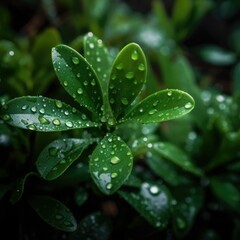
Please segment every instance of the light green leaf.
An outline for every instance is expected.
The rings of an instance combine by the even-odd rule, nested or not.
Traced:
[[[201,175],[201,170],[196,167],[189,158],[187,154],[179,148],[176,146],[170,143],[160,142],[156,143],[154,143],[152,149],[162,157],[172,162],[180,167],[184,170],[192,173],[196,175]]]
[[[113,64],[112,70],[110,75],[109,86],[109,99],[111,107],[114,113],[115,117],[118,117],[135,99],[141,91],[146,80],[146,61],[145,56],[140,46],[134,43],[130,43],[122,49],[116,58]]]
[[[51,143],[44,148],[40,154],[36,162],[36,165],[39,172],[42,177],[47,180],[51,180],[55,179],[64,173],[71,164],[80,156],[83,151],[88,145],[92,143],[91,140],[73,139],[68,138],[70,139],[62,139],[56,140]]]
[[[151,184],[145,181],[141,186],[138,192],[129,192],[120,190],[118,193],[149,222],[153,226],[162,229],[166,227],[168,223],[170,214],[171,196],[168,190],[164,185],[156,184]]]
[[[151,123],[165,121],[177,118],[182,116],[188,113],[193,109],[195,104],[193,99],[190,95],[185,92],[179,90],[173,89],[166,90],[160,91],[149,96],[143,100],[130,111],[122,120],[123,121],[130,119],[135,120],[142,123]]]
[[[103,104],[102,91],[97,77],[95,72],[91,66],[84,57],[81,56],[78,52],[71,48],[65,45],[59,45],[52,49],[52,59],[54,68],[60,82],[65,89],[81,106],[85,107],[97,116],[101,115],[102,111],[101,109]]]
[[[64,231],[68,232],[72,232],[76,230],[77,226],[76,220],[73,215],[72,213],[64,204],[57,200],[53,198],[46,196],[34,196],[28,201],[31,206],[42,219],[50,225],[55,228]]]
[[[112,194],[119,189],[129,176],[131,172],[133,163],[133,159],[131,151],[124,141],[119,137],[113,134],[107,134],[98,145],[91,155],[90,160],[90,172],[93,179],[96,184],[100,190],[104,193],[108,195]]]
[[[11,125],[30,130],[47,132],[68,130],[72,129],[81,128],[94,127],[98,126],[97,123],[93,123],[82,114],[74,108],[58,100],[55,100],[44,97],[27,96],[25,97],[21,97],[10,100],[5,106],[6,108],[1,111],[1,116],[5,121]]]

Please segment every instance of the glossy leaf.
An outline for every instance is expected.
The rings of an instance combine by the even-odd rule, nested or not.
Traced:
[[[106,91],[107,90],[108,82],[109,75],[111,66],[110,56],[107,49],[104,45],[101,39],[99,39],[92,34],[93,33],[88,33],[84,38],[84,55],[86,59],[91,65],[95,71],[102,86],[102,89]]]
[[[62,139],[56,140],[51,143],[44,148],[40,154],[36,162],[36,165],[39,172],[42,177],[47,180],[52,180],[58,177],[63,174],[72,163],[80,156],[83,151],[91,142],[90,140],[74,139],[69,139],[71,138],[67,139]]]
[[[49,99],[45,97],[28,96],[26,97],[21,97],[10,100],[6,105],[6,108],[1,111],[1,115],[4,120],[11,125],[30,130],[47,132],[68,130],[78,128],[85,128],[90,127],[97,126],[97,124],[92,122],[86,118],[86,116],[78,111],[74,108],[58,100]]]
[[[78,223],[78,227],[76,231],[70,235],[68,240],[69,240],[89,239],[94,240],[108,240],[110,236],[112,228],[111,223],[107,217],[98,211],[87,216]]]
[[[136,43],[131,43],[124,47],[115,59],[110,76],[109,85],[109,98],[110,104],[116,118],[117,117],[126,109],[140,93],[146,80],[146,61],[145,56],[141,48]]]
[[[168,190],[164,185],[156,184],[152,184],[144,182],[141,186],[138,192],[133,192],[135,191],[129,192],[120,190],[118,193],[137,211],[154,227],[162,229],[166,227],[168,223],[170,215],[171,196]]]
[[[64,231],[68,232],[72,232],[76,230],[77,226],[76,220],[73,215],[72,213],[64,204],[57,200],[51,197],[45,196],[34,196],[28,201],[31,206],[42,219],[50,225],[55,228]]]
[[[54,68],[60,82],[67,92],[82,106],[88,109],[97,116],[102,114],[101,108],[103,104],[102,91],[100,86],[99,81],[94,70],[84,57],[81,56],[78,52],[71,48],[65,45],[59,45],[52,49],[52,59]]]
[[[20,200],[23,194],[25,186],[25,184],[29,176],[33,175],[37,175],[37,174],[33,172],[28,172],[30,173],[27,173],[24,177],[19,179],[16,183],[14,188],[12,190],[12,194],[10,199],[11,203],[15,204],[17,202]]]
[[[93,179],[96,184],[100,190],[104,193],[108,195],[112,194],[119,189],[129,176],[131,172],[133,163],[133,159],[131,151],[124,141],[119,137],[113,134],[107,134],[98,145],[91,155],[90,160],[90,172]]]
[[[210,185],[214,194],[215,194],[217,198],[218,198],[229,206],[233,208],[235,210],[240,211],[240,192],[238,188],[236,187],[230,182],[217,178],[213,178],[210,183],[211,183]]]
[[[177,118],[182,116],[188,113],[193,109],[195,104],[193,99],[190,95],[185,92],[179,90],[173,89],[166,90],[160,91],[149,96],[143,100],[130,111],[122,120],[124,121],[130,119],[135,120],[142,123],[151,123],[165,121]]]
[[[170,143],[163,142],[153,143],[153,150],[154,150],[162,157],[172,162],[182,168],[182,169],[192,173],[196,175],[201,175],[201,170],[196,167],[189,158],[187,154],[179,148],[176,146]]]

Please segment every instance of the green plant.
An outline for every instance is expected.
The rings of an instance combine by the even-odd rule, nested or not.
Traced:
[[[141,186],[141,181],[132,175],[133,161],[135,161],[145,152],[145,148],[153,148],[187,171],[197,175],[202,174],[182,152],[175,147],[139,136],[139,140],[132,142],[135,135],[134,131],[139,131],[141,124],[145,124],[145,129],[156,129],[155,123],[178,118],[190,112],[194,106],[194,99],[185,92],[175,89],[169,89],[157,92],[141,100],[140,94],[145,84],[147,67],[144,54],[139,45],[132,43],[124,47],[113,61],[102,41],[89,32],[84,38],[84,57],[73,49],[65,45],[58,45],[52,49],[52,60],[55,71],[62,86],[79,105],[77,109],[62,101],[40,96],[27,96],[15,98],[3,104],[1,110],[1,117],[8,124],[33,131],[46,132],[56,132],[70,130],[79,130],[77,138],[62,137],[51,142],[41,151],[35,162],[38,173],[31,166],[31,171],[15,185],[17,190],[10,199],[15,204],[22,196],[25,182],[29,176],[39,174],[41,178],[48,181],[57,179],[67,171],[75,161],[89,161],[89,172],[99,190],[103,193],[109,195],[118,191],[120,195],[141,212],[148,221],[154,226],[161,229],[165,227],[169,221],[171,194],[165,186],[157,183],[146,183],[142,185],[139,197],[137,193],[125,191],[118,189],[124,184],[137,187]],[[30,195],[28,201],[41,218],[54,227],[66,231],[75,231],[77,226],[74,217],[64,205],[55,199],[46,195]],[[49,207],[54,211],[49,213]],[[178,160],[174,155],[179,156]],[[160,210],[160,214],[155,211]]]

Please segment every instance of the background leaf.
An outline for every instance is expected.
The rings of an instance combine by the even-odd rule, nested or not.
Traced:
[[[156,184],[151,184],[147,182],[143,182],[138,192],[133,192],[135,191],[130,192],[119,190],[119,194],[149,222],[154,227],[162,229],[166,227],[168,223],[170,215],[170,210],[171,198],[170,194],[168,190],[164,185]]]
[[[42,219],[50,225],[55,228],[64,231],[68,232],[72,232],[76,230],[77,226],[76,220],[73,215],[72,213],[64,204],[57,200],[51,197],[45,196],[34,196],[28,201],[31,206]]]
[[[52,49],[52,59],[54,68],[60,82],[65,89],[81,106],[85,107],[97,116],[97,117],[102,114],[101,106],[103,105],[102,92],[99,82],[95,72],[86,59],[73,49],[65,45],[59,45]]]
[[[98,145],[91,155],[90,160],[90,172],[93,179],[98,187],[103,193],[108,194],[112,194],[120,188],[122,184],[126,181],[131,172],[133,163],[133,159],[131,151],[124,141],[119,137],[113,134],[107,134]]]
[[[42,177],[47,180],[51,180],[55,179],[64,173],[71,164],[80,156],[83,151],[88,145],[92,143],[93,142],[91,140],[73,139],[68,138],[70,139],[62,139],[56,140],[54,141],[44,148],[38,157],[37,162],[36,160],[36,165],[39,172]]]
[[[5,106],[7,107],[1,111],[1,115],[4,120],[11,125],[26,129],[37,131],[42,131],[47,132],[68,130],[76,128],[83,128],[97,126],[97,124],[92,122],[86,118],[86,115],[82,114],[74,108],[60,101],[44,97],[26,96],[28,97],[21,97],[10,100]]]
[[[113,64],[112,70],[110,75],[109,88],[109,101],[115,116],[116,117],[126,109],[139,94],[142,89],[144,84],[146,80],[146,61],[145,56],[141,48],[136,43],[131,43],[124,47],[120,52],[116,58]]]
[[[194,107],[194,101],[192,97],[188,94],[182,91],[174,89],[163,90],[153,94],[144,99],[131,110],[122,120],[124,121],[129,119],[137,121],[143,123],[151,123],[165,121],[177,118],[182,116],[190,112]]]

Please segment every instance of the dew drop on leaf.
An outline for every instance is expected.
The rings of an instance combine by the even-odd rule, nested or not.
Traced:
[[[115,156],[111,158],[110,162],[113,164],[117,164],[121,161],[120,160],[117,156]]]
[[[58,100],[56,100],[55,104],[57,108],[62,108],[62,102]]]
[[[28,105],[23,105],[21,109],[24,110],[26,110],[28,107]]]
[[[35,125],[33,124],[31,124],[26,127],[30,130],[36,130],[37,129]]]
[[[63,84],[66,88],[68,86],[68,82],[66,81],[64,81]]]
[[[150,116],[151,115],[152,115],[156,113],[158,111],[155,109],[153,109],[148,112]]]
[[[112,187],[112,184],[110,183],[109,182],[106,186],[106,187],[109,191]]]
[[[184,109],[188,109],[192,108],[192,103],[188,102],[189,103],[186,103],[184,107],[186,108]]]
[[[116,69],[121,70],[123,69],[123,63],[119,63],[116,67]]]
[[[63,218],[63,216],[58,214],[56,216],[55,214],[55,219],[58,220],[64,219]]]
[[[31,111],[34,113],[36,113],[37,110],[35,106],[31,108]]]
[[[78,94],[82,94],[83,93],[83,89],[82,88],[78,88],[77,91]]]
[[[11,119],[10,115],[6,114],[7,115],[3,115],[3,120],[7,121],[11,120]]]
[[[141,63],[138,67],[139,72],[140,71],[144,71],[145,69],[145,68],[144,64]]]
[[[130,72],[126,73],[125,77],[128,79],[130,79],[134,78],[134,73],[133,72]]]
[[[42,108],[38,111],[42,114],[44,114],[45,113],[45,109],[43,108]]]
[[[93,43],[90,43],[89,46],[92,50],[94,47],[95,47]]]
[[[115,178],[119,175],[118,174],[114,172],[115,173],[111,173],[111,177],[114,178]]]
[[[79,59],[76,57],[72,57],[72,62],[75,64],[79,64]]]
[[[121,101],[123,105],[128,105],[129,102],[127,98],[123,97],[122,99],[121,97]]]
[[[77,78],[80,78],[81,74],[79,73],[77,73],[76,77],[77,75]]]
[[[54,125],[59,126],[61,123],[59,119],[54,119],[52,122]]]
[[[154,195],[159,193],[159,188],[157,186],[153,185],[154,186],[151,186],[149,190],[151,194],[155,194]]]
[[[41,124],[49,124],[50,123],[49,120],[48,120],[44,117],[43,116],[39,116],[38,119]]]
[[[131,58],[132,60],[136,61],[138,58],[138,54],[136,50],[132,53]]]
[[[71,128],[72,126],[73,128],[73,123],[71,121],[67,121],[66,124],[66,126]]]
[[[58,150],[56,147],[52,147],[48,149],[49,154],[52,156],[57,156]]]
[[[166,94],[169,96],[172,96],[172,91],[170,91]]]

